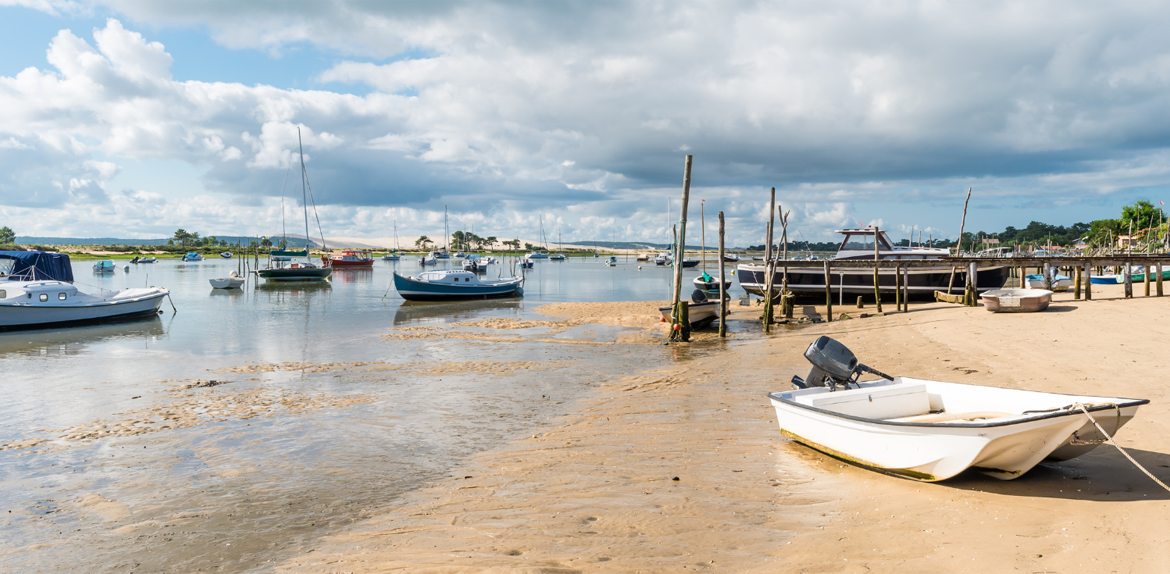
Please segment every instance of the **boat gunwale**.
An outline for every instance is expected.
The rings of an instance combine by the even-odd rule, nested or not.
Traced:
[[[775,401],[809,411],[833,417],[865,423],[898,427],[953,428],[965,429],[1001,427],[1054,418],[1084,414],[1078,410],[1068,410],[1038,413],[1027,415],[1011,415],[1015,417],[1023,417],[1004,421],[970,422],[961,423],[957,422],[938,423],[924,422],[906,422],[867,418],[851,415],[803,404],[790,399],[786,399],[778,396],[785,391],[767,393],[768,397]],[[1132,399],[1120,397],[1099,397],[1117,399],[1113,404],[1119,409],[1142,406],[1150,403],[1150,399]],[[1084,395],[1070,395],[1062,393],[1047,393],[1040,391],[1028,391],[1024,389],[1003,389],[1007,390],[1024,390],[1028,392],[1040,392],[1044,394],[1074,398],[1084,398]],[[1089,412],[1095,412],[1114,409],[1111,405],[1085,406]],[[981,388],[1000,389],[1000,387],[983,387]]]

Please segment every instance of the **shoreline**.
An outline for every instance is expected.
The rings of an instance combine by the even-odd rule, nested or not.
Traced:
[[[911,312],[783,329],[770,337],[732,338],[728,344],[695,343],[672,346],[676,362],[664,368],[600,382],[571,412],[540,433],[474,456],[449,477],[410,495],[390,511],[320,541],[311,552],[278,567],[289,572],[370,572],[400,569],[428,572],[676,572],[680,571],[887,572],[1142,572],[1167,560],[1158,551],[1170,523],[1170,497],[1107,444],[1074,461],[1041,465],[1019,479],[1005,482],[971,473],[937,484],[918,483],[853,466],[781,438],[766,392],[786,388],[790,376],[807,372],[803,348],[821,333],[841,340],[865,362],[887,372],[940,380],[1081,394],[1107,393],[1152,399],[1116,440],[1163,481],[1170,476],[1168,391],[1154,383],[1161,380],[1161,339],[1170,333],[1170,299],[1121,299],[1109,290],[1094,290],[1099,299],[1086,303],[1058,293],[1049,311],[1037,314],[991,314],[982,309],[935,304],[912,304]],[[587,306],[616,304],[579,304],[577,319],[597,319],[605,313]],[[564,317],[570,310],[554,307],[537,311]],[[759,314],[755,306],[740,311],[745,320]]]

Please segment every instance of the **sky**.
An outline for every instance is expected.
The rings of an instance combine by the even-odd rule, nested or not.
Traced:
[[[1128,202],[1170,200],[1170,34],[1170,4],[1151,2],[653,2],[452,2],[294,1],[0,0],[0,222],[23,236],[156,238],[171,236],[178,227],[206,235],[270,235],[303,227],[300,146],[318,216],[326,237],[441,236],[446,209],[451,227],[499,237],[589,239],[665,242],[679,213],[685,155],[694,155],[687,243],[697,238],[702,203],[709,245],[718,227],[715,213],[725,211],[729,245],[761,244],[773,186],[794,238],[828,242],[844,227],[875,223],[898,237],[956,237],[968,188],[973,190],[966,231],[996,231],[1037,221],[1062,225],[1116,216]]]

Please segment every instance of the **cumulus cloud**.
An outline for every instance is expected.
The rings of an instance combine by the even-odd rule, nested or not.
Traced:
[[[140,23],[200,27],[225,46],[264,50],[276,56],[307,43],[340,57],[316,81],[365,84],[368,96],[172,79],[173,58],[162,45],[112,19],[88,41],[66,29],[50,42],[47,67],[0,78],[0,106],[12,112],[0,125],[0,149],[11,159],[28,152],[40,160],[0,159],[17,172],[0,178],[0,190],[22,190],[21,205],[59,200],[69,178],[99,180],[82,172],[90,159],[178,160],[202,167],[204,188],[243,205],[269,205],[287,166],[296,162],[298,126],[318,198],[329,208],[380,211],[392,205],[434,212],[448,201],[471,222],[478,210],[531,236],[530,219],[513,215],[540,207],[571,215],[564,228],[592,234],[603,219],[641,236],[663,238],[656,207],[681,184],[681,153],[695,154],[694,191],[705,191],[727,211],[732,237],[756,242],[771,185],[795,209],[794,220],[816,235],[858,220],[958,232],[936,219],[951,214],[967,185],[978,185],[973,214],[992,219],[992,211],[1037,201],[1074,206],[1161,185],[1167,170],[1166,135],[1170,130],[1170,40],[1163,33],[1170,7],[1137,3],[823,3],[807,6],[749,2],[511,3],[172,3],[108,0],[99,4]],[[31,0],[20,4],[59,14],[73,3]]]

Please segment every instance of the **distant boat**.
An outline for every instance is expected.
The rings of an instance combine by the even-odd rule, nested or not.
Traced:
[[[102,291],[100,295],[92,295],[80,292],[73,284],[74,279],[68,255],[38,251],[0,251],[0,260],[13,260],[7,279],[0,282],[0,329],[21,328],[32,328],[155,315],[161,304],[161,299],[170,293],[167,289],[155,287],[122,289],[115,291]]]
[[[564,254],[556,253],[558,254],[553,254],[549,256],[549,259],[555,261],[563,261],[567,258]]]
[[[151,256],[153,257],[146,257],[136,262],[138,263],[145,264],[149,264],[156,263],[157,259],[158,258]]]
[[[1098,275],[1090,276],[1090,282],[1093,284],[1118,284],[1124,282],[1124,275],[1114,274],[1112,275]]]
[[[736,254],[725,253],[723,259],[724,261],[729,262],[736,262],[740,261],[740,256]]]
[[[218,289],[233,289],[240,288],[246,280],[240,276],[233,270],[227,277],[210,279],[209,281],[212,287]]]
[[[403,298],[410,301],[442,301],[468,299],[480,299],[519,296],[523,294],[523,278],[512,278],[493,280],[482,280],[471,271],[451,270],[425,271],[414,278],[394,273],[394,286]]]
[[[482,256],[475,254],[471,254],[465,258],[462,265],[463,270],[475,273],[482,273],[486,272],[489,266],[494,262],[494,258],[487,256]]]
[[[340,255],[334,255],[330,257],[323,255],[321,257],[323,265],[335,268],[372,268],[374,261],[373,257],[366,251],[343,250]]]
[[[605,260],[604,264],[607,266],[615,266],[618,264],[616,256],[610,256],[609,258]]]
[[[219,254],[221,258],[229,259],[233,257],[233,254],[230,252],[225,252],[222,252]]]
[[[698,266],[700,264],[700,260],[696,259],[684,259],[681,263],[682,268],[690,268]]]
[[[1068,291],[1072,286],[1073,282],[1071,277],[1061,274],[1055,274],[1051,282],[1051,289],[1058,292],[1063,291]],[[1034,275],[1025,275],[1026,280],[1025,283],[1029,289],[1043,289],[1045,288],[1043,275]]]
[[[400,260],[398,241],[397,231],[396,224],[396,220],[394,221],[395,241],[395,246],[391,253],[385,254],[382,259],[388,261],[396,261]]]
[[[382,259],[386,261],[396,261],[400,260],[400,256],[396,253],[388,253],[383,255]]]
[[[431,265],[437,265],[437,257],[434,253],[422,256],[418,259],[418,263],[422,266]]]
[[[643,262],[650,261],[651,257],[647,254],[638,254],[636,257],[636,261],[641,262]]]
[[[549,259],[549,254],[543,253],[536,251],[534,251],[528,254],[527,253],[527,258],[532,259]]]
[[[198,262],[203,260],[203,256],[198,253],[194,252],[190,252],[182,257],[181,260],[185,262]]]
[[[664,252],[657,255],[654,260],[655,265],[660,266],[664,266],[672,263],[674,257],[668,253]]]
[[[101,260],[93,263],[93,270],[98,273],[109,273],[115,271],[115,263],[111,260]]]

